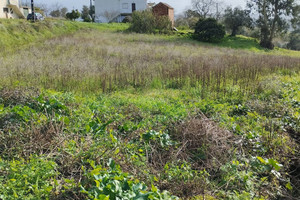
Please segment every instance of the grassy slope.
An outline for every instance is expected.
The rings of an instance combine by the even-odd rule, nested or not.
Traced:
[[[300,52],[281,48],[276,48],[273,50],[267,50],[261,47],[260,47],[259,43],[257,39],[247,37],[240,35],[241,36],[234,37],[226,36],[224,40],[219,44],[216,45],[222,47],[227,47],[237,49],[249,50],[254,52],[263,53],[274,55],[285,55],[289,56],[300,57]]]
[[[300,99],[299,86],[299,66],[296,59],[283,56],[271,56],[267,54],[286,54],[279,51],[268,53],[261,49],[247,39],[242,46],[246,49],[255,48],[250,51],[230,50],[192,41],[186,38],[180,39],[176,36],[158,36],[122,34],[114,31],[127,28],[122,25],[89,25],[78,23],[73,26],[87,27],[100,30],[87,31],[83,30],[75,34],[48,40],[32,47],[33,55],[27,52],[27,48],[9,56],[3,57],[0,71],[1,87],[16,84],[14,89],[2,89],[0,95],[0,148],[2,155],[0,161],[0,173],[0,191],[7,196],[19,195],[19,199],[33,199],[37,197],[55,199],[86,197],[83,191],[79,192],[79,185],[86,189],[91,198],[100,191],[100,183],[106,186],[107,191],[114,193],[120,192],[120,184],[129,184],[130,189],[141,187],[135,178],[142,180],[148,185],[153,196],[157,195],[153,184],[162,189],[167,189],[180,197],[191,197],[203,192],[222,199],[270,199],[280,190],[284,192],[290,189],[287,173],[291,164],[289,159],[297,155],[295,141],[287,134],[299,131],[299,103]],[[211,120],[204,120],[207,124],[200,126],[204,132],[215,134],[214,129],[222,133],[218,126],[230,131],[237,137],[231,139],[242,147],[235,146],[231,157],[220,167],[217,162],[210,163],[212,153],[221,160],[228,155],[227,142],[232,144],[230,140],[226,141],[216,140],[223,145],[217,146],[207,138],[191,135],[196,127],[196,135],[199,131],[200,112],[204,114]],[[208,66],[206,70],[212,80],[204,79],[204,84],[211,84],[205,98],[201,92],[203,89],[200,81],[185,78],[186,66],[196,74],[200,62]],[[111,157],[121,166],[122,170],[134,175],[134,179],[123,173],[117,167],[104,165]],[[222,87],[221,93],[215,88],[219,74],[226,75],[227,80]],[[233,63],[237,65],[236,71],[225,73],[214,69],[228,68]],[[237,40],[218,44],[228,47],[237,47]],[[254,79],[247,79],[248,74],[263,69]],[[199,143],[192,145],[191,141],[181,137],[182,133]],[[24,90],[22,86],[42,89],[41,93],[31,89]],[[49,37],[70,32],[60,30]],[[248,71],[242,67],[246,64],[255,71]],[[102,92],[103,85],[108,85],[109,91]],[[277,180],[276,168],[283,177]],[[36,33],[36,38],[43,39],[47,38]],[[297,181],[292,180],[290,184],[292,188]],[[283,66],[279,69],[272,67],[273,65]],[[73,22],[64,22],[72,26]],[[87,93],[81,94],[86,90],[92,91]],[[209,123],[213,119],[217,124]],[[107,179],[99,178],[103,174]],[[284,164],[281,168],[277,162]],[[205,174],[204,167],[210,175]]]
[[[66,21],[60,20],[48,20],[34,24],[28,22],[24,20],[14,20],[0,19],[0,45],[1,47],[0,52],[11,50],[15,50],[23,47],[22,46],[30,43],[39,41],[65,34],[69,34],[77,31],[81,29],[95,29],[104,31],[108,30],[121,31],[127,30],[128,26],[127,24],[92,24],[77,22]],[[256,39],[246,37],[242,36],[233,37],[226,36],[224,40],[220,43],[216,44],[212,44],[197,42],[202,46],[215,46],[231,48],[236,49],[249,50],[253,52],[270,54],[273,55],[286,55],[291,56],[300,57],[299,51],[294,51],[285,49],[277,48],[272,51],[266,50],[260,47]],[[175,34],[174,36],[159,36],[163,38],[168,38],[174,41],[180,40],[180,39],[190,43],[195,43],[195,41],[190,39],[185,35],[183,36],[179,36]]]
[[[227,48],[244,50],[254,52],[261,54],[274,55],[283,55],[296,57],[300,57],[300,52],[281,48],[276,48],[273,50],[268,50],[261,47],[260,48],[259,42],[257,39],[244,36],[240,35],[238,35],[235,37],[230,37],[228,34],[220,43],[212,44],[208,43],[198,42],[201,46],[212,46],[223,47]],[[193,32],[191,31],[183,31],[182,34],[178,34],[179,36],[175,35],[174,40],[178,40],[178,37],[188,42],[192,42],[195,43],[195,41],[190,39],[188,35]]]
[[[41,22],[31,23],[27,21],[23,20],[0,19],[0,52],[6,52],[13,51],[24,48],[26,47],[23,45],[28,45],[32,43],[37,43],[47,39],[59,36],[73,33],[81,29],[86,29],[111,30],[124,30],[128,27],[126,25],[118,24],[104,25],[83,23],[79,22],[75,22],[60,20],[54,20],[48,19]]]

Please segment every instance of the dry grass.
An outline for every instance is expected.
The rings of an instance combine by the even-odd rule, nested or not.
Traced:
[[[234,147],[237,146],[239,138],[232,133],[219,127],[216,123],[206,117],[205,115],[201,114],[201,116],[188,120],[178,125],[175,129],[173,134],[176,138],[176,141],[180,141],[182,145],[179,152],[176,154],[179,159],[188,159],[189,162],[193,163],[194,168],[199,169],[215,170],[217,171],[222,165],[230,160],[233,154]]]
[[[92,31],[82,31],[72,36],[64,36],[49,40],[42,44],[19,52],[11,57],[0,58],[0,77],[4,85],[14,85],[37,86],[59,90],[71,90],[87,92],[93,92],[101,90],[105,92],[128,87],[135,87],[142,88],[147,87],[172,88],[195,87],[200,88],[203,94],[208,91],[226,92],[228,85],[237,85],[242,89],[256,83],[258,76],[279,70],[283,70],[287,68],[299,71],[300,64],[300,58],[281,56],[262,55],[224,48],[210,47],[201,47],[195,44],[171,41],[165,38],[148,35],[142,35]]]

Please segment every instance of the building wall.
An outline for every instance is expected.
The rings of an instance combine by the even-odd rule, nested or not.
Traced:
[[[145,10],[147,7],[147,0],[109,0],[111,1],[103,0],[95,0],[95,8],[96,22],[105,23],[109,22],[108,21],[104,14],[105,12],[116,15],[118,22],[122,22],[122,17],[118,15],[123,14],[131,14],[132,12],[132,5],[134,2],[136,6],[136,10]]]
[[[0,0],[0,18],[6,18],[6,14],[4,13],[3,9],[7,7],[6,4],[7,6],[7,0]]]
[[[0,18],[11,18],[16,19],[20,18],[20,17],[16,11],[12,8],[8,6],[8,0],[0,0]],[[9,0],[10,4],[15,5],[17,6],[21,13],[22,12],[23,14],[23,9],[18,7],[20,6],[19,1],[20,0]],[[8,9],[8,13],[4,12],[4,8],[7,8]]]
[[[172,22],[172,26],[174,26],[174,10],[173,8],[169,8],[169,7],[163,4],[157,4],[157,5],[152,8],[154,9],[152,9],[155,16],[168,16],[171,22]]]
[[[26,7],[21,7],[20,9],[23,14],[24,12],[24,15],[27,19],[28,14],[32,12],[31,9],[32,8]]]
[[[153,12],[155,16],[168,16],[169,14],[168,10],[170,9],[166,6],[162,4],[159,4],[153,7]]]
[[[175,9],[169,9],[169,13],[168,14],[169,18],[172,23],[172,27],[174,27],[175,23],[174,10]]]

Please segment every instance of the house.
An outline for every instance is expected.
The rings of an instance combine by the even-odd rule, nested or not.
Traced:
[[[138,11],[145,10],[148,8],[147,0],[99,0],[95,0],[95,21],[100,23],[117,22],[122,22],[122,21],[126,16],[130,16],[134,11]]]
[[[21,19],[25,19],[27,16],[31,11],[31,10],[29,7],[25,6],[22,5],[21,0],[0,0],[0,18],[8,18]]]
[[[152,7],[152,10],[155,16],[165,16],[169,17],[169,18],[172,23],[173,28],[174,26],[175,21],[174,18],[174,8],[169,5],[165,3],[160,2],[160,3],[157,4]]]

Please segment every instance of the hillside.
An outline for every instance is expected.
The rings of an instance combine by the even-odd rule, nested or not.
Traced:
[[[24,48],[24,45],[28,45],[32,43],[38,43],[44,40],[62,35],[70,34],[75,32],[79,30],[96,29],[102,30],[109,29],[120,30],[124,30],[128,27],[125,25],[121,25],[115,24],[110,26],[85,23],[76,22],[61,20],[54,20],[48,19],[44,21],[33,23],[23,20],[0,19],[0,45],[1,47],[0,52],[16,50]]]
[[[88,24],[63,21],[47,21],[37,24],[32,24],[22,21],[0,21],[5,32],[0,32],[7,40],[0,40],[6,47],[0,57],[0,199],[104,199],[108,200],[127,199],[245,199],[264,200],[281,198],[296,199],[300,194],[300,56],[299,52],[278,49],[272,52],[260,49],[252,39],[239,37],[232,41],[228,39],[217,45],[195,42],[184,35],[148,35],[123,32],[129,26],[114,24]],[[15,41],[21,34],[24,39]],[[32,31],[24,33],[24,29]]]

